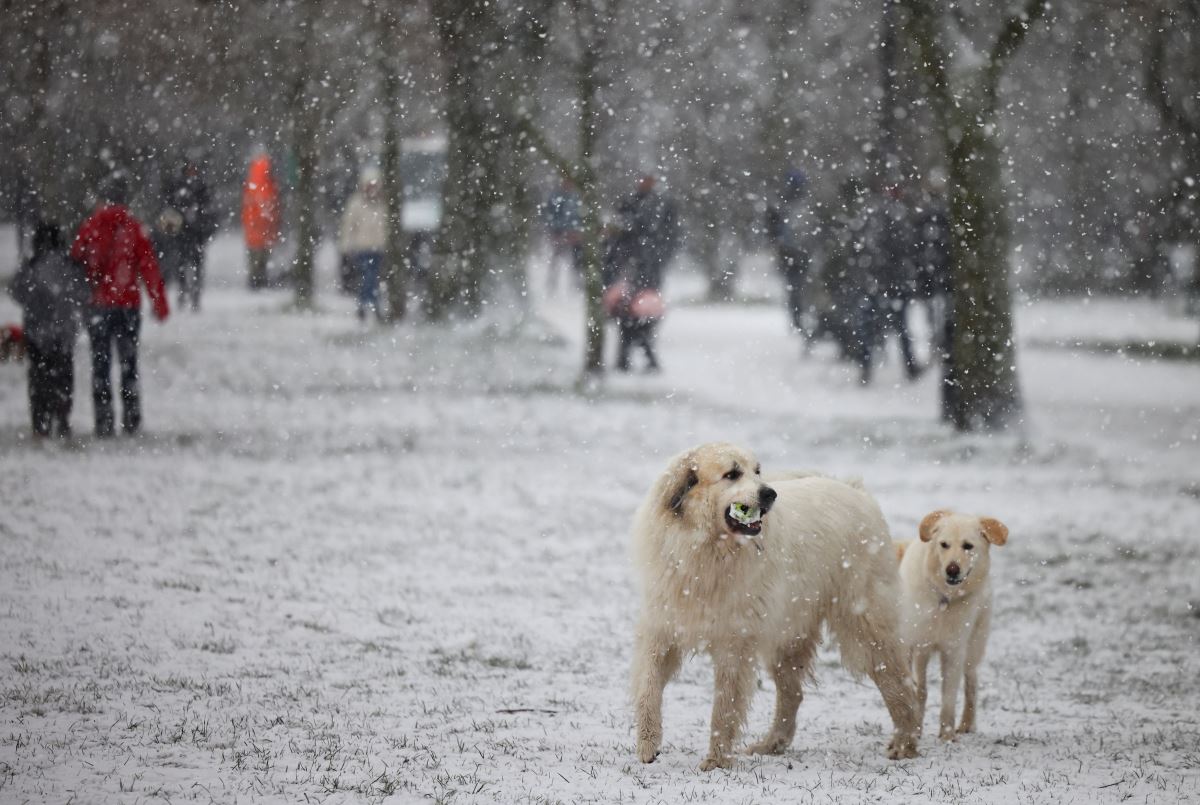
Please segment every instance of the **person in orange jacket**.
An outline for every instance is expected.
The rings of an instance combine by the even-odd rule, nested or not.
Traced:
[[[251,160],[243,190],[242,221],[249,262],[249,284],[251,289],[260,289],[266,287],[268,280],[267,266],[271,251],[279,239],[280,215],[278,190],[272,174],[270,156],[261,152]]]
[[[99,437],[110,437],[115,433],[111,381],[111,366],[114,343],[120,365],[123,431],[131,435],[137,433],[142,426],[137,357],[140,329],[141,283],[149,296],[155,318],[161,322],[168,318],[169,308],[164,284],[153,248],[144,228],[126,206],[129,193],[127,179],[118,173],[109,179],[101,189],[99,205],[80,227],[70,251],[71,258],[83,265],[91,289],[90,310],[86,318],[92,356],[92,390],[96,432]]]

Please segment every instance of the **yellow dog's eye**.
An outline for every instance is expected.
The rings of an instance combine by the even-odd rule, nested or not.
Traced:
[[[741,478],[743,474],[741,470],[737,468],[735,468],[724,474],[724,478],[731,481],[736,481]]]

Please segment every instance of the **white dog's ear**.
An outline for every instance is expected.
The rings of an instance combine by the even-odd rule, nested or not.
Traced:
[[[939,509],[928,514],[923,518],[919,526],[919,534],[921,542],[928,542],[932,540],[933,536],[933,530],[938,522],[945,516],[951,513],[949,510]]]
[[[1008,528],[1001,522],[993,518],[981,518],[980,521],[982,533],[985,539],[992,545],[1001,546],[1006,544],[1008,536]]]
[[[671,491],[670,497],[667,503],[667,508],[678,516],[682,513],[682,507],[684,498],[689,491],[698,484],[699,480],[695,466],[687,465],[685,473],[678,470],[684,470],[683,464],[672,475],[673,480],[669,487]]]

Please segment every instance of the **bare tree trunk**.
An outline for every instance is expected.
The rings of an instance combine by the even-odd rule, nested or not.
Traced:
[[[492,6],[485,0],[432,0],[443,55],[447,58],[446,117],[448,135],[447,172],[441,225],[436,238],[424,309],[428,318],[435,321],[446,317],[454,304],[462,304],[469,316],[477,314],[482,306],[484,281],[488,269],[486,248],[494,195],[495,126],[490,126],[485,107],[484,75],[493,49],[483,47],[497,31]]]
[[[316,195],[316,175],[319,159],[320,103],[313,91],[311,80],[314,67],[312,30],[317,14],[312,0],[306,0],[306,25],[300,40],[297,70],[290,99],[290,114],[292,122],[292,147],[297,163],[296,209],[298,230],[297,249],[292,267],[295,306],[299,309],[311,309],[314,303],[316,247],[319,239],[318,202]]]
[[[950,418],[957,430],[999,429],[1011,424],[1020,413],[1021,404],[1017,381],[1008,268],[1009,245],[1008,228],[1003,206],[1000,152],[994,140],[975,126],[964,126],[961,140],[953,151],[949,168],[951,190],[950,209],[954,271],[954,339],[952,350],[957,388]]]
[[[1200,175],[1200,118],[1189,114],[1187,107],[1173,96],[1168,76],[1168,36],[1177,30],[1192,31],[1200,30],[1200,10],[1193,4],[1184,4],[1181,9],[1160,10],[1152,20],[1151,37],[1145,61],[1145,92],[1157,111],[1167,131],[1177,142],[1185,167],[1184,176],[1193,177]],[[1187,290],[1189,305],[1200,311],[1200,185],[1177,175],[1167,196],[1170,200],[1168,218],[1159,228],[1171,233],[1191,246],[1193,263]]]
[[[385,257],[384,275],[388,298],[388,322],[394,324],[403,320],[407,312],[407,275],[410,269],[407,252],[407,242],[403,226],[403,178],[401,168],[401,147],[399,95],[401,90],[401,76],[391,44],[401,41],[403,35],[399,8],[387,3],[381,3],[377,9],[381,42],[380,55],[384,116],[384,125],[381,163],[382,183],[387,211],[387,245]]]
[[[951,186],[950,217],[954,271],[954,338],[951,348],[953,365],[952,390],[946,412],[957,430],[1001,429],[1015,422],[1021,412],[1009,285],[1008,230],[1004,207],[1001,156],[993,135],[997,125],[996,94],[1001,69],[1021,43],[1030,24],[1045,12],[1045,0],[1026,0],[1024,8],[1006,20],[982,67],[970,71],[971,91],[952,87],[949,76],[950,58],[940,41],[941,13],[930,0],[903,0],[908,12],[908,29],[917,46],[929,88],[931,106],[943,140]]]

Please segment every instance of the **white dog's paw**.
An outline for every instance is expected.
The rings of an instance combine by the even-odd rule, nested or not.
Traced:
[[[790,741],[782,736],[768,735],[761,740],[748,746],[745,750],[745,754],[756,755],[777,755],[782,753],[788,748]]]
[[[643,763],[652,763],[660,754],[658,746],[650,742],[645,742],[639,741],[637,749],[637,753],[639,760]]]
[[[953,725],[942,725],[938,734],[940,739],[947,742],[953,742],[957,740],[957,734],[958,734]]]
[[[733,758],[729,756],[717,756],[709,755],[700,763],[699,770],[707,772],[718,768],[725,769],[731,769],[734,764]]]

